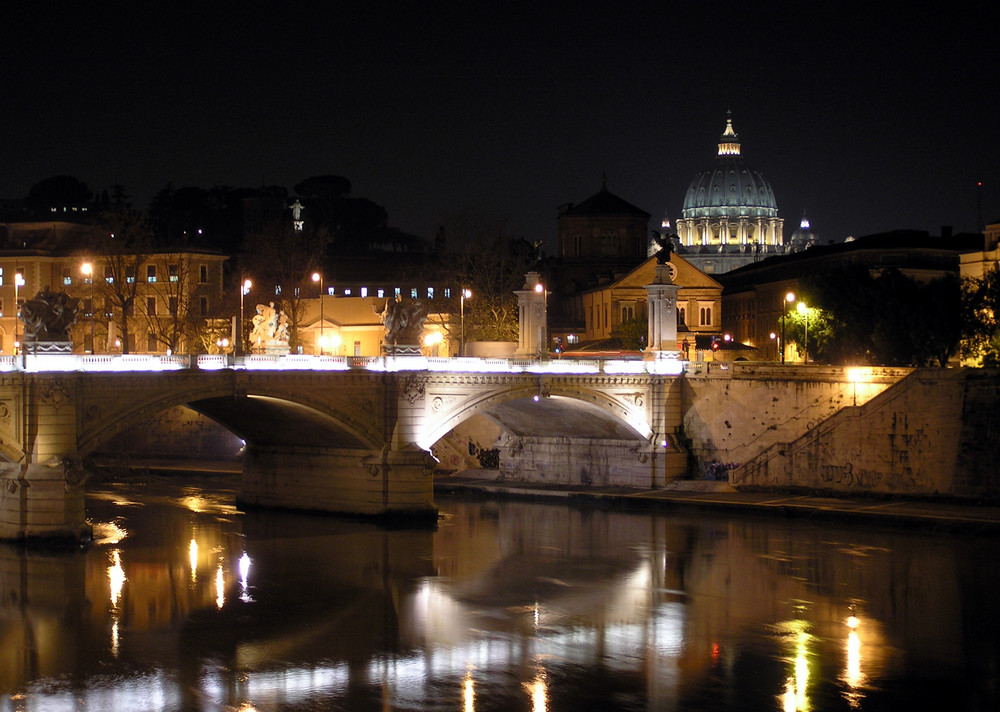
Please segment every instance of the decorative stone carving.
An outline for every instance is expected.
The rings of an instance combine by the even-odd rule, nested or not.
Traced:
[[[398,297],[386,300],[383,310],[378,313],[385,328],[383,348],[392,347],[385,350],[400,355],[420,355],[419,345],[424,323],[427,317],[427,311],[425,305],[419,301],[403,301]]]
[[[26,302],[19,309],[18,318],[24,323],[24,332],[23,341],[25,348],[33,352],[71,352],[72,348],[69,329],[75,323],[80,306],[79,300],[70,296],[63,292],[54,292],[47,286]]]
[[[412,376],[408,376],[401,382],[401,395],[406,399],[409,404],[413,405],[418,399],[423,397],[425,393],[425,385],[419,378]]]
[[[38,393],[41,403],[45,405],[50,405],[57,410],[70,400],[70,394],[68,385],[61,379],[54,379],[56,380],[45,381],[40,384]]]
[[[266,353],[288,353],[289,328],[288,317],[280,308],[276,308],[273,301],[266,305],[258,304],[256,308],[256,315],[252,318],[253,328],[250,335],[251,343],[260,351]]]

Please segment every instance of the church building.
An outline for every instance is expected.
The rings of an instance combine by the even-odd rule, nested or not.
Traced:
[[[718,144],[718,153],[712,167],[694,176],[685,196],[681,218],[677,220],[676,233],[680,241],[678,251],[684,258],[707,274],[722,273],[776,254],[783,254],[786,250],[783,234],[784,221],[779,215],[773,190],[763,175],[746,164],[742,156],[740,139],[729,116]]]

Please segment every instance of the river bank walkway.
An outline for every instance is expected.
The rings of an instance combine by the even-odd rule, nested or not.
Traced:
[[[783,517],[836,519],[937,528],[970,528],[1000,532],[1000,506],[938,498],[870,497],[835,497],[817,493],[761,491],[736,491],[726,483],[697,481],[678,481],[663,489],[544,484],[497,479],[495,475],[474,475],[468,471],[449,476],[435,475],[435,493],[442,495],[474,496],[493,495],[544,500],[579,501],[612,508],[657,510],[686,509],[716,510]]]

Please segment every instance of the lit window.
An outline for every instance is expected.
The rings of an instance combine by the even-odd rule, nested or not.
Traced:
[[[67,268],[63,268],[63,285],[72,285],[72,278],[70,274],[70,270]]]
[[[568,344],[579,344],[579,336],[574,334],[569,334],[566,338]]]
[[[450,298],[451,296],[451,289],[447,286],[444,290],[444,297],[446,298]]]
[[[156,270],[156,265],[147,265],[147,282],[154,283],[157,281]]]
[[[352,292],[352,290],[350,289],[344,289],[344,295],[347,296],[351,296]]]
[[[113,272],[111,266],[105,266],[105,279],[107,283],[112,284],[114,283],[114,279]]]
[[[378,289],[377,292],[377,297],[381,299],[382,298],[384,298],[385,294],[385,290],[383,289]]]
[[[394,296],[398,298],[399,297],[401,296],[401,288],[397,287],[395,288],[394,289]]]
[[[367,297],[368,295],[368,288],[363,286],[360,290],[360,296],[363,297]]]
[[[410,292],[410,296],[412,299],[416,299],[418,295],[417,288],[411,288]]]
[[[3,279],[3,270],[4,269],[0,268],[0,286],[2,286],[4,282]]]
[[[427,298],[430,299],[434,299],[434,288],[432,287],[428,287],[427,290]]]
[[[168,267],[168,277],[170,282],[179,282],[178,264],[170,264]]]

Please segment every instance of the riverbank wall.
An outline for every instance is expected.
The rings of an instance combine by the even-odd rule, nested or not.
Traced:
[[[941,496],[994,501],[1000,499],[1000,371],[987,369],[920,369],[863,403],[849,403],[830,416],[809,426],[804,432],[782,431],[783,436],[728,472],[730,484],[737,488],[802,488],[841,495],[884,494],[915,496]]]

